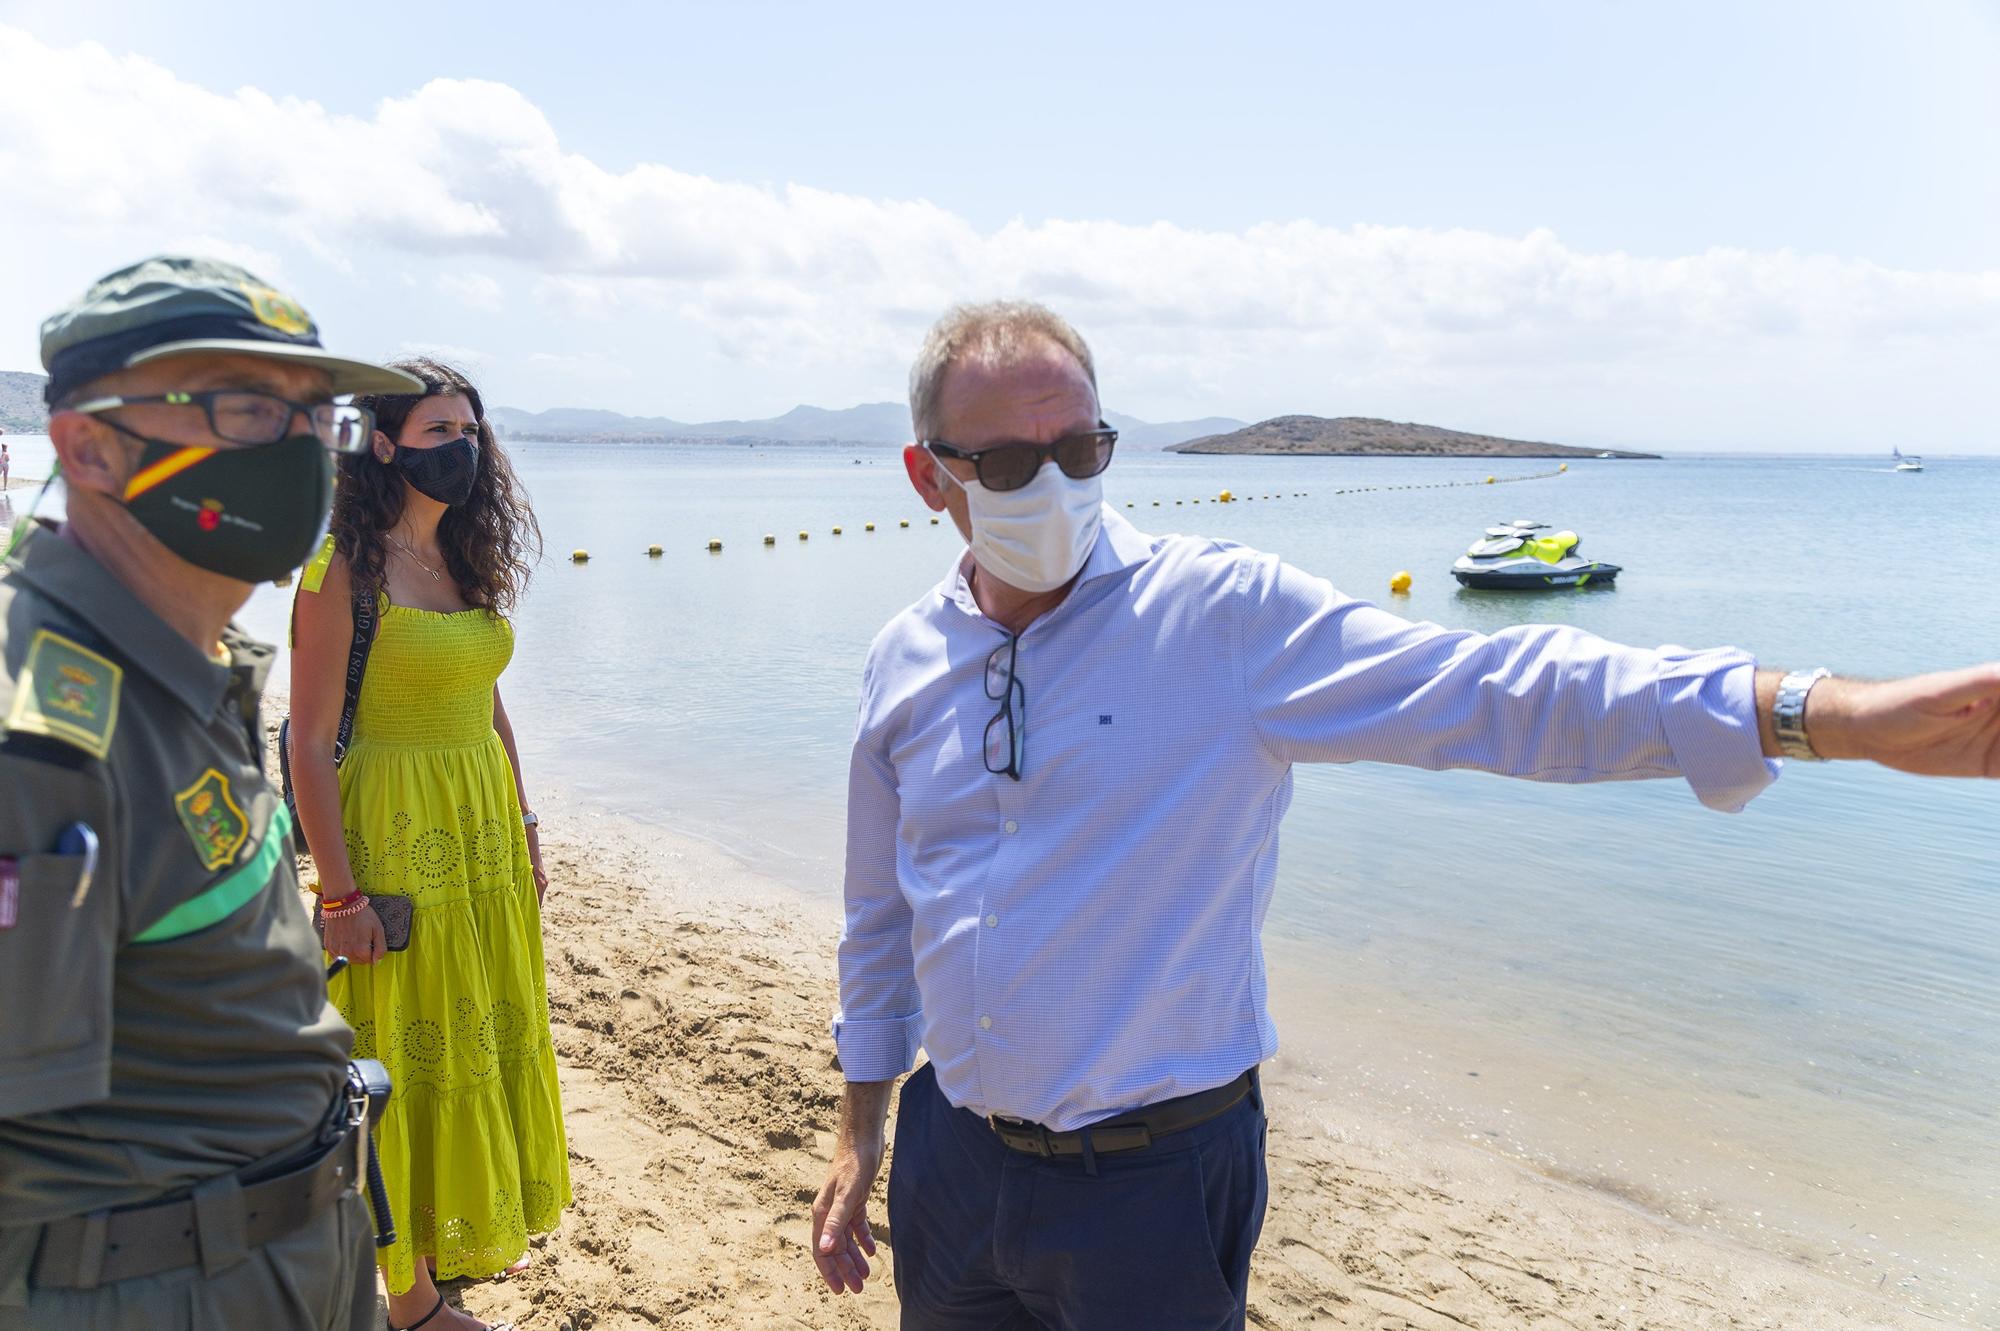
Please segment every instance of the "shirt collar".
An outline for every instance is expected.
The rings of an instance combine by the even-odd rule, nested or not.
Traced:
[[[7,575],[27,583],[93,629],[105,645],[112,645],[119,660],[148,674],[199,716],[212,716],[235,675],[245,675],[245,682],[260,686],[272,653],[230,625],[222,639],[231,650],[233,665],[216,664],[160,618],[79,544],[63,538],[55,524],[42,524],[6,563]]]
[[[1106,505],[1101,508],[1101,526],[1095,542],[1071,591],[1071,595],[1087,583],[1134,568],[1148,561],[1155,552],[1158,543]],[[972,556],[969,548],[958,556],[937,589],[940,596],[976,618],[983,615],[972,593],[969,576],[972,565]]]

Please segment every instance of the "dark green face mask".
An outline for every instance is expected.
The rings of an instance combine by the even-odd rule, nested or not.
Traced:
[[[251,583],[277,580],[302,565],[322,538],[329,517],[334,468],[331,458],[317,436],[303,433],[266,445],[236,449],[185,447],[135,435],[145,444],[137,471],[125,490],[125,503],[132,516],[170,551],[193,565],[224,576]]]

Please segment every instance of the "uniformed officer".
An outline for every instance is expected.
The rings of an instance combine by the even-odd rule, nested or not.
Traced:
[[[327,354],[299,304],[232,264],[162,256],[109,275],[41,327],[52,442],[67,489],[67,521],[28,529],[0,573],[0,1203],[0,1328],[360,1328],[375,1307],[371,1217],[356,1188],[358,1144],[345,1076],[352,1035],[326,1000],[322,957],[295,884],[289,817],[264,775],[259,698],[272,653],[229,623],[257,583],[286,575],[314,549],[330,506],[331,451],[366,446],[373,422],[335,394],[421,391],[406,375]]]

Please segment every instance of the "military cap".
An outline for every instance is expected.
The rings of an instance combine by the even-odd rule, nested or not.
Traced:
[[[41,328],[41,356],[49,378],[45,396],[52,406],[77,387],[103,375],[169,355],[202,351],[264,356],[320,368],[331,374],[334,394],[403,394],[424,392],[424,385],[415,377],[368,362],[332,355],[322,347],[317,326],[297,302],[235,264],[201,257],[166,255],[145,260],[100,278],[73,304],[45,320]]]

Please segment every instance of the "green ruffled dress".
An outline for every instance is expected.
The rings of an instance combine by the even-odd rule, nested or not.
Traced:
[[[512,769],[493,722],[494,685],[511,658],[514,634],[507,619],[482,609],[440,614],[390,604],[385,599],[339,781],[346,844],[356,883],[365,893],[413,899],[410,947],[369,966],[351,966],[330,983],[331,998],[356,1032],[355,1055],[383,1061],[395,1088],[376,1138],[399,1239],[379,1254],[391,1292],[409,1289],[419,1257],[435,1256],[438,1279],[497,1274],[524,1254],[529,1235],[553,1230],[572,1196],[546,993],[539,908]],[[331,549],[331,541],[301,579],[302,592],[317,592]]]

